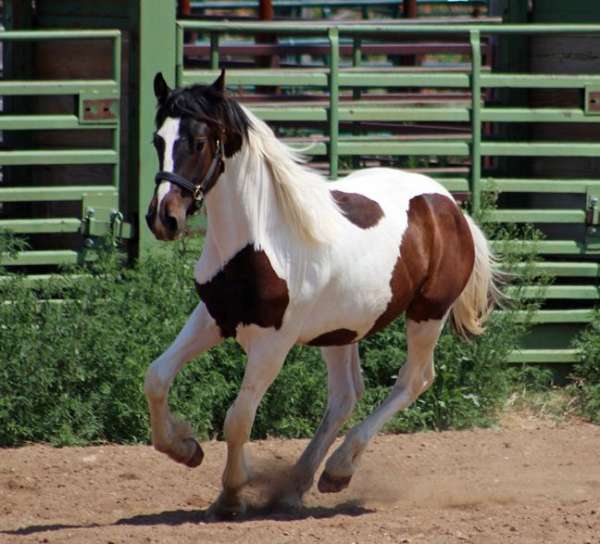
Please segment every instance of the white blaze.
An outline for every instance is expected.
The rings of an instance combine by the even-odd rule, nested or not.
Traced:
[[[158,129],[157,135],[161,136],[165,142],[163,161],[163,171],[173,172],[174,168],[174,160],[173,156],[174,148],[174,142],[178,139],[179,135],[180,118],[167,117],[159,130]],[[159,211],[162,201],[171,188],[171,183],[167,181],[162,181],[158,187],[157,196],[157,215]]]

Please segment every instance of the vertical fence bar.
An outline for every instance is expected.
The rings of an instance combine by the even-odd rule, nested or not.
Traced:
[[[481,73],[481,58],[480,35],[479,30],[470,30],[470,38],[472,62],[471,77],[471,92],[472,96],[471,115],[471,130],[472,134],[471,145],[471,174],[470,185],[472,213],[478,212],[480,208],[481,192],[480,182],[481,176],[481,83],[480,79]]]
[[[175,84],[177,86],[183,85],[184,57],[184,29],[180,25],[176,25],[176,44],[175,67],[175,75],[176,79]]]
[[[360,67],[362,63],[362,41],[360,37],[356,36],[353,39],[352,62],[352,66],[356,68]],[[358,169],[360,166],[360,156],[352,156],[352,165],[353,169]],[[361,96],[361,88],[353,88],[352,92],[353,100],[359,100]],[[357,136],[360,132],[360,123],[353,123],[353,134]]]
[[[112,139],[113,147],[117,155],[117,161],[113,166],[113,186],[119,190],[120,184],[120,165],[121,161],[120,152],[120,134],[122,107],[121,70],[121,34],[113,38],[113,76],[118,88],[119,107],[117,114],[117,123],[113,131]]]
[[[330,179],[335,180],[338,176],[338,148],[339,126],[339,35],[337,27],[328,29],[328,35],[330,47],[330,53],[329,66],[330,70],[329,77],[329,149]]]
[[[219,34],[216,32],[211,32],[210,37],[210,66],[212,70],[219,70]]]

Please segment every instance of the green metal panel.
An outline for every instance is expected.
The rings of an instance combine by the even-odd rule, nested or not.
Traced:
[[[13,131],[62,130],[111,130],[112,147],[104,149],[63,149],[57,148],[45,149],[41,146],[35,149],[19,148],[0,151],[0,166],[103,165],[110,165],[111,177],[107,185],[41,187],[21,182],[14,186],[0,187],[0,202],[32,202],[81,201],[82,217],[8,218],[0,220],[0,230],[21,234],[43,234],[80,233],[86,235],[105,235],[117,227],[124,238],[131,235],[129,226],[123,222],[118,212],[118,185],[120,161],[119,129],[119,104],[121,80],[121,32],[116,30],[18,30],[0,32],[0,40],[6,44],[11,42],[86,39],[110,40],[112,47],[112,79],[24,80],[4,80],[0,82],[0,95],[13,96],[72,95],[81,107],[75,114],[11,114],[0,116],[0,129],[9,134]],[[75,264],[79,253],[71,248],[58,250],[34,250],[19,253],[15,258],[4,256],[1,261],[7,266],[17,265],[26,266]],[[32,183],[38,180],[24,178]]]

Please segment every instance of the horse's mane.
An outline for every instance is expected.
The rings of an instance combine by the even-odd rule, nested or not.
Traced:
[[[293,149],[278,139],[268,125],[243,106],[241,108],[250,121],[249,137],[246,142],[250,154],[265,161],[272,175],[273,187],[281,210],[288,223],[299,236],[309,242],[325,243],[333,241],[339,231],[338,227],[343,219],[343,214],[335,202],[323,176],[306,165],[301,153]]]

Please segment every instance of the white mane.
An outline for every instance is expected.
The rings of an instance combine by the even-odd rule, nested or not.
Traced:
[[[268,125],[242,106],[251,123],[247,145],[250,156],[261,158],[266,164],[272,175],[273,188],[282,213],[290,225],[300,237],[309,242],[326,243],[333,241],[338,233],[343,216],[328,188],[326,179],[321,175],[304,164],[305,160],[299,152],[291,148],[279,140]]]

